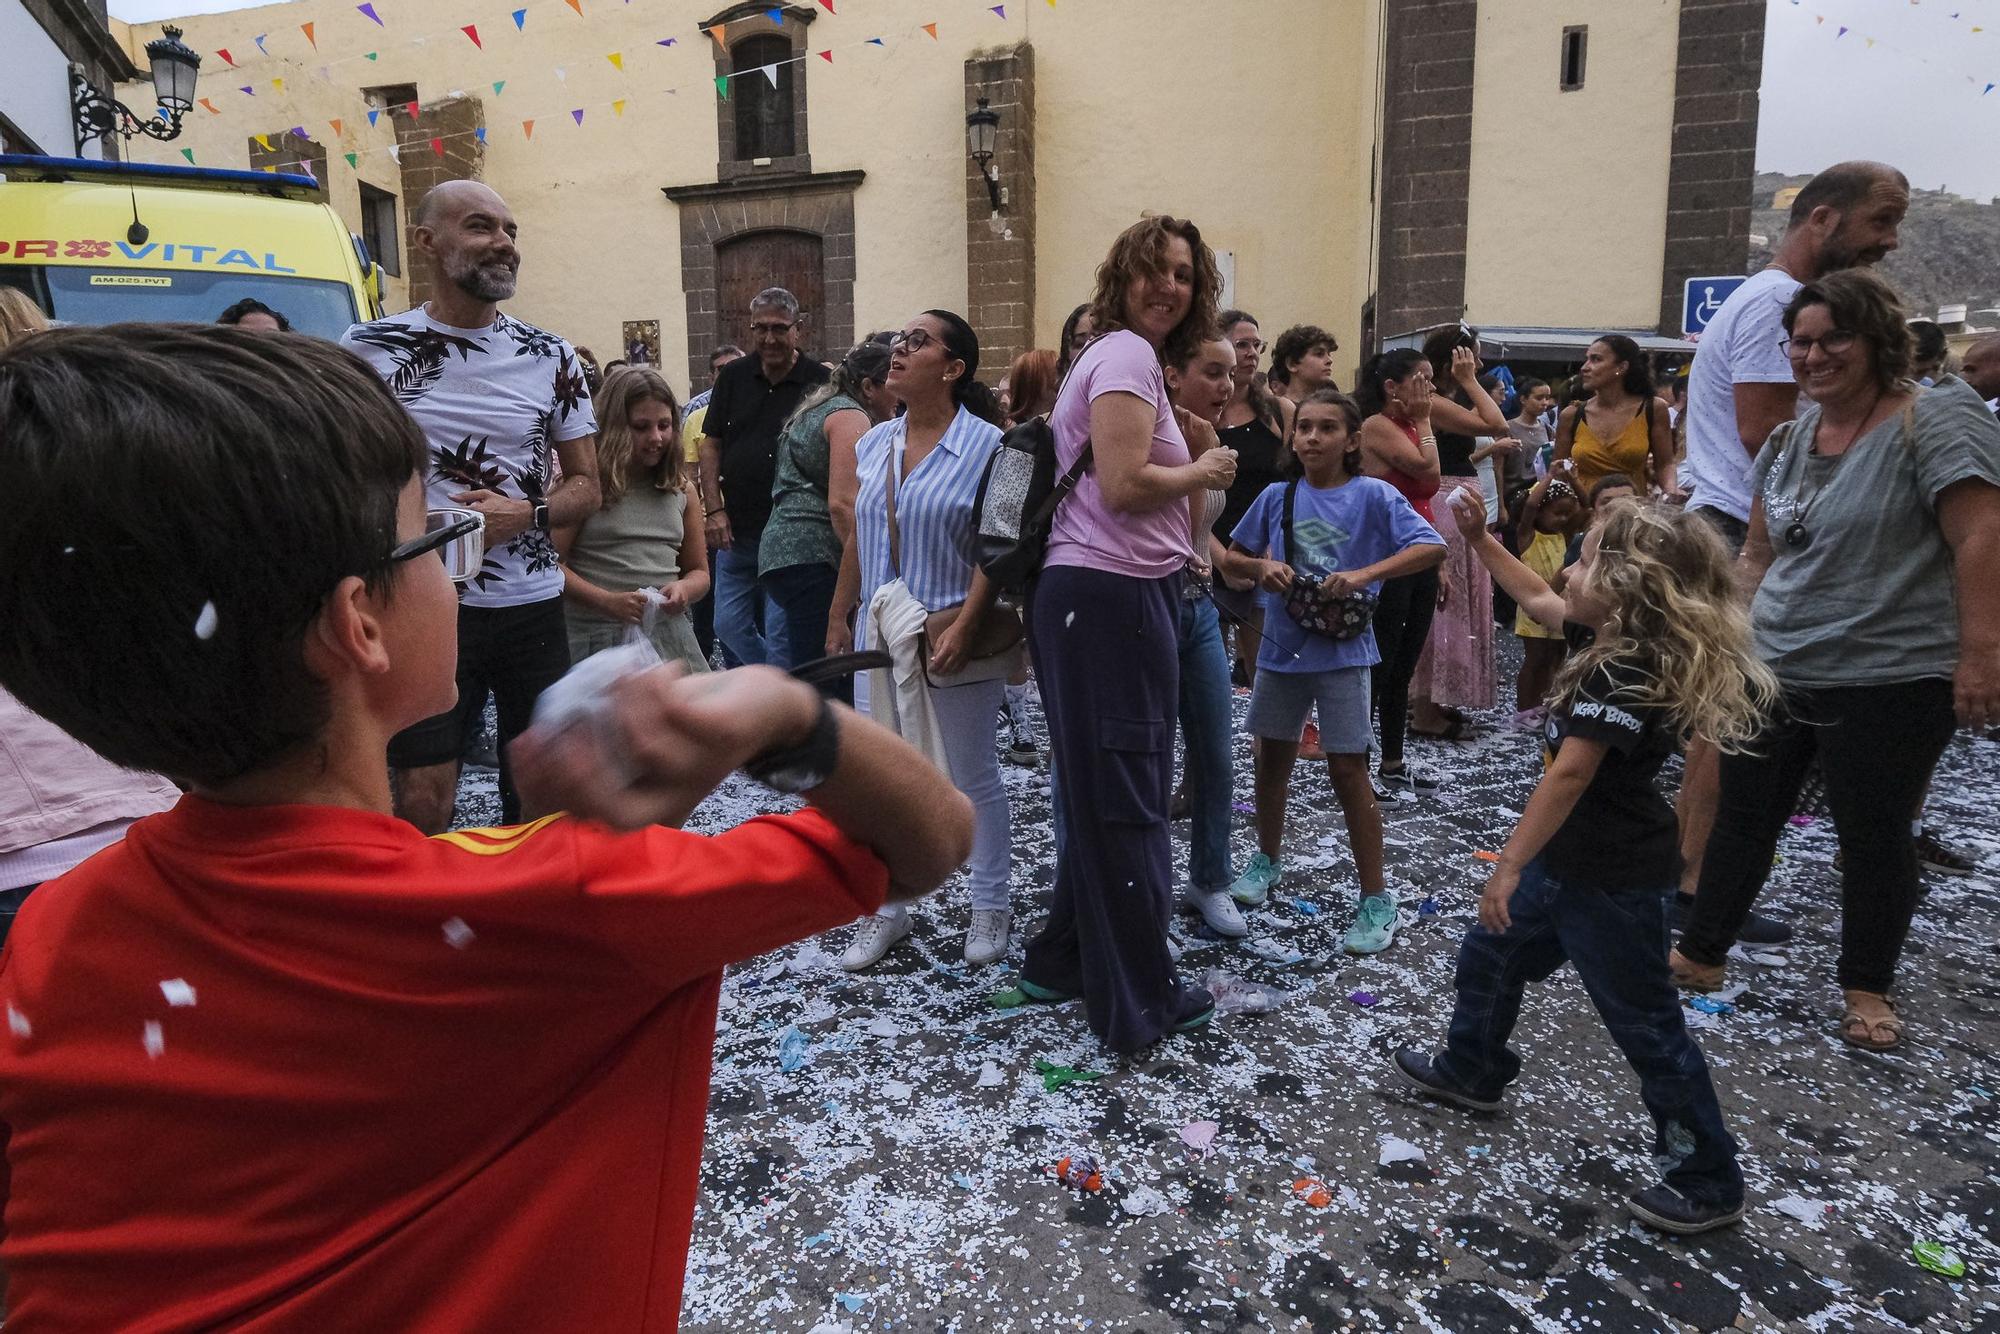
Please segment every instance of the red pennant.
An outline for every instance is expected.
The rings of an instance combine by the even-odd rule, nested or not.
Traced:
[[[834,0],[819,0],[819,2],[826,10],[830,14],[835,14]]]
[[[441,158],[444,154],[444,149],[442,137],[433,137],[431,140],[431,146],[435,155]]]
[[[829,63],[833,63],[833,51],[830,49],[823,50],[818,53],[820,57]]]
[[[405,109],[408,115],[415,120],[420,114],[420,106],[418,101],[412,100],[406,104]]]
[[[472,42],[476,47],[483,50],[483,45],[477,31],[476,24],[467,24],[460,29]]]
[[[232,68],[237,68],[236,63],[230,53],[227,49],[218,49],[216,53]]]

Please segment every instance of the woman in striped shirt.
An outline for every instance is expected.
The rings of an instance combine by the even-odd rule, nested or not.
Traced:
[[[994,592],[975,564],[975,499],[988,462],[1000,441],[999,406],[991,390],[975,379],[980,348],[972,328],[957,314],[933,309],[911,319],[891,341],[886,390],[904,404],[904,414],[872,428],[856,444],[855,538],[848,546],[833,609],[833,638],[855,608],[867,608],[881,588],[898,579],[929,614],[959,606],[959,614],[929,645],[928,674],[933,680],[963,670],[982,624],[994,611]],[[1005,683],[1005,672],[971,684],[927,687],[952,781],[975,805],[976,827],[970,866],[971,923],[964,950],[967,963],[984,966],[1005,954],[1011,930],[1011,835],[1007,794],[998,769],[996,734]],[[850,972],[868,968],[911,931],[906,908],[896,904],[863,921],[839,963]],[[880,721],[894,718],[895,703],[870,694],[871,711]],[[854,636],[856,647],[868,647],[865,615]]]

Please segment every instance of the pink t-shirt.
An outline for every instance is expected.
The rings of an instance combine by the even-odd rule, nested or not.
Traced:
[[[1094,465],[1056,511],[1044,564],[1085,567],[1138,578],[1158,578],[1177,573],[1193,554],[1187,500],[1183,497],[1146,513],[1116,513],[1106,504]],[[1117,392],[1135,395],[1156,408],[1149,462],[1164,466],[1186,465],[1192,456],[1172,412],[1157,352],[1143,337],[1122,329],[1102,337],[1088,347],[1073,368],[1048,419],[1056,439],[1058,468],[1072,467],[1090,433],[1090,404],[1100,395]]]

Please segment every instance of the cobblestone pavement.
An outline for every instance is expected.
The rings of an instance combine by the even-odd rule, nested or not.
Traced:
[[[1384,1053],[1399,1041],[1437,1041],[1450,1007],[1453,957],[1484,877],[1476,852],[1502,842],[1539,770],[1531,738],[1494,730],[1469,743],[1412,751],[1447,780],[1438,797],[1389,808],[1390,875],[1404,884],[1404,930],[1387,955],[1352,961],[1337,951],[1356,893],[1344,832],[1322,772],[1300,766],[1282,885],[1244,943],[1218,942],[1183,917],[1174,936],[1185,971],[1219,970],[1284,990],[1275,1013],[1226,1017],[1126,1062],[1099,1049],[1073,1006],[1006,1015],[986,1008],[1040,915],[1051,873],[1045,774],[1011,768],[1019,915],[1009,962],[973,973],[958,957],[968,912],[960,884],[919,908],[914,938],[860,978],[834,967],[844,932],[734,968],[724,988],[702,1187],[682,1327],[691,1331],[1404,1330],[2000,1330],[2000,981],[1995,975],[2000,745],[1960,735],[1941,766],[1929,818],[1984,861],[1979,876],[1930,879],[1898,988],[1911,1039],[1897,1055],[1867,1056],[1839,1043],[1832,967],[1838,921],[1832,828],[1822,819],[1790,828],[1763,905],[1798,926],[1791,946],[1732,961],[1733,1013],[1691,1018],[1744,1151],[1752,1210],[1742,1227],[1695,1243],[1667,1242],[1629,1223],[1622,1198],[1650,1179],[1649,1128],[1634,1081],[1570,972],[1532,990],[1515,1043],[1527,1064],[1502,1113],[1484,1118],[1417,1103],[1387,1077]],[[721,828],[778,801],[736,781],[698,811],[695,827]],[[1944,1241],[1968,1266],[1956,1283],[1917,1266],[1913,1242]],[[1098,1192],[1060,1185],[1052,1165],[1084,1152],[1103,1164]],[[491,818],[491,775],[469,775],[460,820]],[[1100,1071],[1103,1078],[1046,1091],[1036,1060]],[[1208,1150],[1190,1148],[1184,1127],[1215,1123]],[[781,1069],[781,1046],[802,1034],[803,1064]],[[1237,815],[1237,863],[1250,852],[1247,812]],[[1383,1166],[1390,1137],[1422,1152]],[[1239,736],[1238,790],[1247,802],[1247,749]]]

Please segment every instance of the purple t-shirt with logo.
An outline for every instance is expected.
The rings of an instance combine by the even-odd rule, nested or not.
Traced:
[[[1094,464],[1056,511],[1044,564],[1085,567],[1138,578],[1159,578],[1179,572],[1193,554],[1188,503],[1184,497],[1145,513],[1116,513],[1106,504]],[[1056,440],[1058,469],[1065,470],[1074,464],[1090,434],[1090,405],[1100,394],[1129,393],[1154,406],[1155,418],[1149,462],[1164,466],[1186,465],[1192,456],[1172,412],[1157,352],[1143,337],[1122,329],[1093,341],[1073,367],[1048,420]]]

